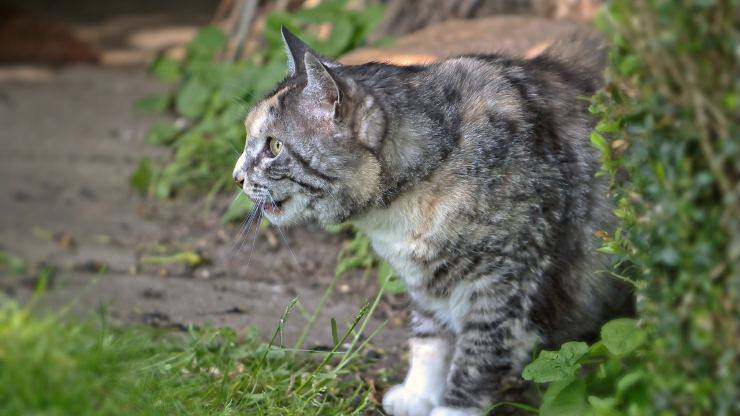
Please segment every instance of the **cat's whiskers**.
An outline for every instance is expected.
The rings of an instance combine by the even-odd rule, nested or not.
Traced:
[[[282,229],[278,224],[274,224],[278,231],[282,239],[289,251],[297,267],[300,269],[300,265],[289,243],[287,238]],[[276,203],[270,192],[267,193],[271,201],[272,206],[276,209],[278,208]]]
[[[255,204],[248,218],[247,223],[240,234],[237,243],[237,247],[235,255],[239,253],[246,243],[251,227],[254,222],[256,218],[261,212],[262,204],[264,203],[265,197],[263,196],[253,203]]]
[[[257,215],[254,235],[246,267],[248,271],[256,245],[256,241],[260,231],[260,225],[262,218],[263,214],[263,210],[259,209],[258,215]],[[259,205],[261,207],[264,202],[264,198]]]
[[[232,252],[236,253],[241,247],[244,239],[248,233],[248,230],[251,226],[251,224],[259,209],[256,204],[250,212],[250,213],[243,221],[239,231],[238,235],[235,240],[232,248]]]
[[[234,144],[234,143],[230,141],[228,142],[234,151],[237,156],[241,156],[241,152],[238,149]]]

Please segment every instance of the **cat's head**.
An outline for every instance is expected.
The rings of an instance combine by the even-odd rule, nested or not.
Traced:
[[[262,206],[268,220],[278,225],[317,221],[325,225],[345,221],[377,198],[381,184],[381,165],[379,154],[387,121],[376,99],[351,78],[340,64],[320,56],[294,35],[283,27],[282,34],[288,59],[289,74],[287,79],[250,111],[245,120],[247,138],[244,151],[238,160],[233,172],[234,179],[251,199]]]

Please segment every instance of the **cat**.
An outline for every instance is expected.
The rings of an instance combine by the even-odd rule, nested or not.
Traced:
[[[516,383],[534,345],[556,346],[565,341],[590,337],[603,321],[625,309],[630,293],[617,281],[597,272],[608,268],[608,259],[598,254],[596,233],[612,226],[606,183],[595,175],[599,167],[598,156],[588,140],[592,124],[586,98],[600,87],[599,65],[592,56],[579,65],[574,54],[558,57],[547,53],[528,60],[492,55],[458,56],[426,65],[396,66],[377,62],[348,67],[321,56],[283,27],[289,76],[251,110],[246,118],[247,141],[232,176],[274,225],[351,222],[369,237],[377,254],[388,262],[405,283],[410,301],[410,367],[404,382],[386,391],[382,403],[387,414],[398,416],[425,416],[480,415],[501,397],[508,383]]]

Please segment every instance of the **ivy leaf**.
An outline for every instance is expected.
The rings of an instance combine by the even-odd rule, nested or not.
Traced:
[[[624,355],[633,351],[645,342],[646,338],[646,334],[644,330],[640,329],[634,319],[624,318],[609,321],[601,328],[601,337],[604,344],[611,353],[615,355]]]
[[[586,402],[586,385],[585,380],[579,379],[569,381],[563,381],[551,384],[543,397],[543,402],[540,408],[540,416],[571,416],[588,415],[592,414]]]
[[[588,345],[583,342],[567,342],[561,346],[560,351],[553,351],[543,350],[536,359],[524,368],[522,376],[525,380],[530,380],[539,383],[544,383],[571,380],[579,369],[581,365],[577,362],[588,352]]]

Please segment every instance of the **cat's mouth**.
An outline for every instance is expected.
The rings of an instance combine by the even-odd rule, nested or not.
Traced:
[[[278,201],[265,202],[262,209],[272,216],[275,217],[282,215],[284,212],[283,208],[286,202],[290,200],[290,197],[286,197],[285,199]]]

